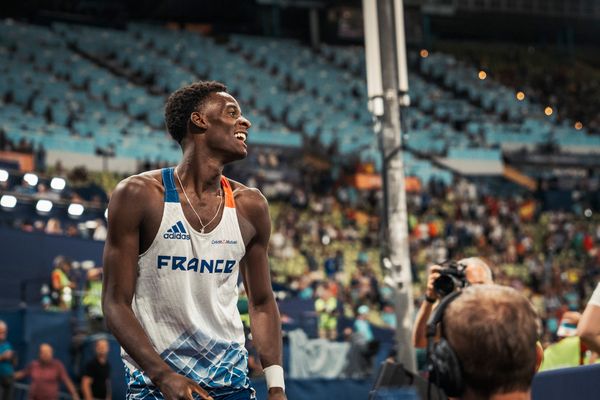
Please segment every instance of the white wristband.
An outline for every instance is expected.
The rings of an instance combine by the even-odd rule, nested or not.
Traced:
[[[278,365],[272,365],[264,369],[264,371],[268,390],[272,387],[280,387],[285,390],[284,375],[284,371],[282,367]]]

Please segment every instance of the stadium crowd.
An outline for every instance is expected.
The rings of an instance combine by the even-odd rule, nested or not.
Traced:
[[[505,197],[458,177],[455,183],[449,186],[433,179],[419,191],[408,194],[408,201],[411,256],[417,306],[422,296],[427,265],[470,256],[484,257],[491,266],[495,282],[520,289],[530,298],[544,322],[544,343],[553,343],[563,312],[582,310],[600,271],[600,231],[595,213],[580,215],[564,211],[543,211],[541,202],[532,196]],[[335,298],[335,306],[316,306],[332,318],[321,317],[321,327],[336,326],[335,320],[340,316],[353,319],[364,314],[371,323],[377,326],[393,328],[396,322],[391,311],[392,291],[383,281],[386,273],[380,268],[379,223],[380,191],[359,191],[350,185],[336,184],[328,193],[319,194],[310,187],[298,184],[283,194],[272,190],[271,212],[273,227],[270,250],[273,281],[288,296],[332,304]],[[95,227],[78,229],[76,223],[67,221],[64,228],[58,218],[15,221],[18,229],[101,240],[106,236],[105,220],[94,218]],[[328,333],[321,329],[322,337],[341,338],[340,332]],[[44,196],[44,189],[40,184],[30,190],[38,190],[33,195]],[[262,182],[255,177],[248,177],[249,181]],[[334,313],[323,311],[333,307]]]

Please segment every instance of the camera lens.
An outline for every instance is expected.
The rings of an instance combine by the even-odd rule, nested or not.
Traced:
[[[439,296],[443,297],[451,293],[455,290],[455,286],[454,279],[450,276],[446,275],[442,275],[434,281],[434,289]]]

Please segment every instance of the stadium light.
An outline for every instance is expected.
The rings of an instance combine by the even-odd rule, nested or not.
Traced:
[[[55,190],[59,190],[59,191],[64,189],[66,185],[66,181],[62,178],[58,177],[54,177],[51,181],[50,183],[50,187]]]
[[[38,176],[32,173],[27,173],[23,176],[23,180],[29,184],[31,186],[36,186],[38,182]]]
[[[68,214],[72,216],[80,216],[83,214],[84,210],[84,206],[80,204],[74,203],[73,203],[69,205],[68,210]]]
[[[9,176],[9,175],[8,171],[4,170],[5,169],[0,169],[0,182],[6,182],[8,180]]]
[[[583,128],[583,124],[579,121],[576,121],[574,125],[575,129],[577,130],[581,130]]]
[[[9,195],[3,195],[0,199],[0,206],[1,206],[5,208],[13,208],[17,205],[17,200],[15,196]]]
[[[426,58],[430,55],[429,54],[428,50],[424,49],[421,49],[420,54],[420,55],[422,58]]]
[[[53,207],[53,203],[49,200],[41,199],[43,200],[39,200],[36,204],[36,210],[43,213],[47,213],[47,212],[51,211],[52,207]]]
[[[553,114],[553,110],[552,107],[548,106],[547,106],[544,111],[545,115],[547,116],[551,116]]]
[[[521,91],[517,92],[516,96],[517,100],[522,101],[525,99],[525,93]]]
[[[479,70],[478,76],[480,80],[485,80],[487,76],[487,73],[485,71],[481,70],[480,72]]]

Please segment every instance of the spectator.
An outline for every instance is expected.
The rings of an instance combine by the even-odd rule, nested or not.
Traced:
[[[37,185],[37,193],[34,194],[34,198],[39,199],[46,199],[54,201],[56,201],[60,200],[60,194],[56,192],[49,190],[45,184],[41,183]]]
[[[62,235],[63,231],[61,225],[60,220],[56,218],[50,218],[48,221],[44,230],[46,234],[55,235]]]
[[[374,363],[374,358],[379,348],[379,343],[374,337],[370,323],[367,319],[369,311],[369,307],[365,305],[361,305],[357,311],[357,317],[352,328],[347,327],[344,331],[345,339],[350,342],[351,346],[348,355],[348,361],[345,373],[348,377],[355,378],[365,378],[371,376]]]
[[[54,269],[51,274],[52,296],[51,294],[53,304],[62,310],[67,310],[71,307],[72,299],[72,291],[75,287],[75,283],[71,281],[69,275],[71,268],[71,264],[64,256],[57,256],[54,261]]]
[[[548,346],[544,351],[544,356],[540,371],[562,368],[573,367],[588,364],[594,360],[595,356],[590,357],[586,356],[587,350],[576,333],[577,326],[582,314],[578,312],[569,311],[564,313],[557,330],[557,334],[559,341]]]
[[[374,338],[370,322],[368,320],[369,307],[365,305],[360,305],[357,310],[357,314],[358,314],[354,323],[354,331],[363,337],[363,339],[366,343],[371,342],[375,339]]]
[[[7,340],[8,329],[6,323],[0,319],[0,400],[13,400],[14,363],[14,353],[11,345]]]
[[[43,343],[39,349],[39,359],[33,361],[24,369],[15,373],[15,379],[19,380],[27,377],[31,378],[31,383],[29,391],[29,400],[58,400],[59,396],[59,388],[60,382],[64,383],[73,399],[79,400],[79,396],[62,363],[58,360],[53,358],[53,349],[49,344]]]
[[[20,186],[17,186],[14,190],[16,193],[28,195],[33,195],[38,192],[37,191],[35,186],[32,186],[27,182],[23,179],[21,182]]]
[[[434,281],[439,278],[442,267],[438,265],[433,265],[430,269],[425,296],[425,301],[423,301],[417,315],[413,331],[413,343],[417,349],[426,347],[426,325],[436,302],[440,298],[434,289]],[[487,264],[480,258],[473,257],[459,260],[457,263],[465,265],[465,277],[469,285],[482,284],[492,284],[493,282],[491,270]]]
[[[98,218],[95,222],[96,222],[96,227],[94,230],[93,236],[92,236],[94,240],[103,241],[106,239],[107,234],[107,230],[103,220]]]
[[[455,356],[454,366],[450,361],[448,367],[452,369],[451,374],[460,373],[462,377],[462,385],[454,380],[453,385],[455,390],[444,388],[449,396],[459,396],[463,400],[478,399],[489,399],[498,397],[507,398],[531,399],[530,387],[533,377],[542,360],[542,349],[537,343],[540,325],[537,315],[530,302],[515,289],[498,285],[475,285],[467,288],[449,304],[442,317],[443,335],[447,344],[434,350],[437,355],[445,354],[449,360],[452,352]]]
[[[396,329],[397,327],[397,317],[393,305],[388,303],[385,303],[382,310],[381,317],[385,327],[392,329]]]
[[[320,295],[315,302],[315,309],[318,315],[319,327],[319,336],[322,338],[327,338],[333,340],[337,339],[337,321],[338,323],[337,308],[338,304],[337,299],[333,294],[330,288],[323,286],[322,291]]]
[[[89,323],[90,333],[94,334],[105,330],[104,323],[104,319],[101,302],[102,284],[102,268],[93,268],[87,271],[87,276],[86,289],[82,301],[82,303],[85,307]]]
[[[110,383],[110,365],[108,362],[109,342],[105,339],[98,339],[95,344],[95,358],[87,363],[84,370],[81,383],[81,387],[84,400],[104,399],[108,400],[112,399]]]
[[[590,349],[600,354],[600,283],[598,283],[585,309],[577,327],[577,333],[580,337],[583,343]]]

